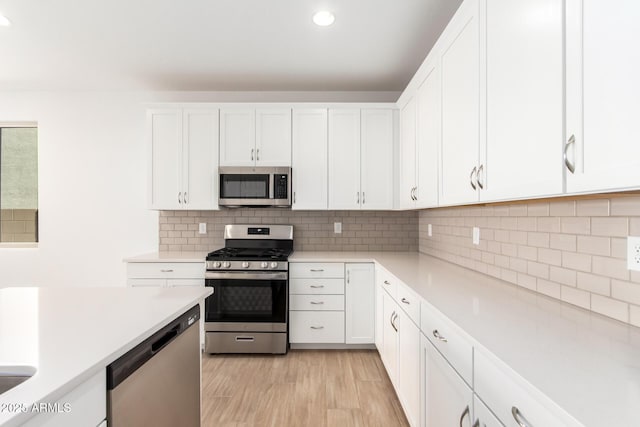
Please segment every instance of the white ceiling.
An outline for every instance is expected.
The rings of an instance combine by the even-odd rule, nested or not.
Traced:
[[[97,89],[203,91],[399,91],[404,88],[459,5],[462,0],[55,0],[0,0],[0,12],[12,20],[12,27],[0,27],[0,90]],[[327,8],[336,14],[334,26],[324,28],[315,26],[311,19],[313,12]]]

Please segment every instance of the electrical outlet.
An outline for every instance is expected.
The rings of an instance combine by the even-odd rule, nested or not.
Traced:
[[[433,233],[432,232],[432,224],[428,224],[428,236],[431,237]]]
[[[334,225],[334,233],[338,234],[342,233],[342,223],[340,222],[335,222]]]
[[[480,231],[479,227],[473,227],[473,232],[472,241],[474,245],[479,245],[480,241]]]
[[[199,230],[198,228],[199,234],[206,234],[207,232],[207,224],[205,223],[199,223]]]
[[[640,271],[640,237],[628,236],[627,241],[628,250],[627,253],[627,262],[629,270],[633,270]]]

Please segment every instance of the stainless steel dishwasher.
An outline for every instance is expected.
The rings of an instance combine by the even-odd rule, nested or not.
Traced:
[[[138,426],[180,426],[185,427],[200,426],[200,349],[198,321],[200,317],[200,307],[196,305],[107,367],[107,418],[109,427]]]

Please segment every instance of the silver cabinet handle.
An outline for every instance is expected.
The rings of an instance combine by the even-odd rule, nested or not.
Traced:
[[[311,326],[310,328],[315,330],[319,330],[324,329],[324,326]]]
[[[382,282],[386,285],[391,285],[389,281],[385,280]]]
[[[325,270],[323,269],[310,269],[311,272],[322,272]]]
[[[532,426],[522,415],[517,407],[513,406],[512,409],[512,415],[516,422],[520,427],[532,427]]]
[[[350,282],[350,272],[348,269],[346,272],[346,283],[349,284]]]
[[[448,342],[448,340],[439,333],[437,329],[435,329],[432,331],[432,335],[437,339],[443,342]]]
[[[355,203],[360,204],[360,194],[361,193],[357,192],[357,202]]]
[[[311,301],[310,304],[315,305],[322,305],[325,303],[322,301],[318,302],[314,301]]]
[[[258,149],[260,148],[256,149],[256,160],[259,161],[260,159],[260,149]]]
[[[318,289],[324,288],[324,285],[310,285],[311,288]]]
[[[484,184],[481,180],[481,178],[483,171],[484,165],[480,165],[480,166],[477,173],[477,183],[480,189],[484,189]]]
[[[236,342],[251,342],[255,341],[255,337],[251,336],[236,336],[235,339]]]
[[[473,427],[480,427],[480,421],[481,420],[477,419],[476,420],[472,426]]]
[[[476,186],[473,181],[474,174],[476,173],[477,167],[476,168],[475,165],[470,174],[470,181],[471,187],[475,190],[477,189]]]
[[[161,269],[160,271],[163,273],[169,273],[175,271],[172,269]]]
[[[566,143],[564,147],[563,154],[563,156],[564,162],[567,168],[572,174],[575,173],[575,164],[573,164],[569,161],[567,153],[568,151],[569,146],[575,144],[575,137],[576,136],[572,135],[571,136]]]
[[[363,190],[362,195],[362,204],[365,204],[365,193]]]
[[[418,186],[414,187],[414,200],[416,201],[418,200],[417,191],[417,187]]]
[[[296,192],[293,192],[293,202],[295,205],[296,201]]]
[[[187,192],[184,192],[183,199],[184,204],[187,204],[188,203],[187,198]]]
[[[398,331],[398,330],[394,322],[394,317],[396,314],[394,310],[392,314],[391,313],[390,321],[391,325],[396,332]]]
[[[459,423],[459,426],[462,427],[462,423],[464,419],[469,413],[469,406],[467,405],[463,412],[462,412]]]
[[[256,150],[252,149],[251,150],[251,161],[254,161],[254,151]]]
[[[401,300],[401,302],[405,304],[410,305],[410,303],[407,299],[403,297]]]
[[[182,192],[179,192],[178,195],[178,200],[179,204],[182,204]]]

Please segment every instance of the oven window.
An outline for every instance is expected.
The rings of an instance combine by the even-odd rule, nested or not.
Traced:
[[[278,280],[271,281],[267,280],[207,280],[205,285],[214,287],[214,293],[205,300],[205,320],[221,322],[253,322],[284,323],[286,319],[287,302],[286,281]]]
[[[269,198],[269,186],[270,174],[222,174],[220,180],[220,197],[232,199],[265,199]]]

